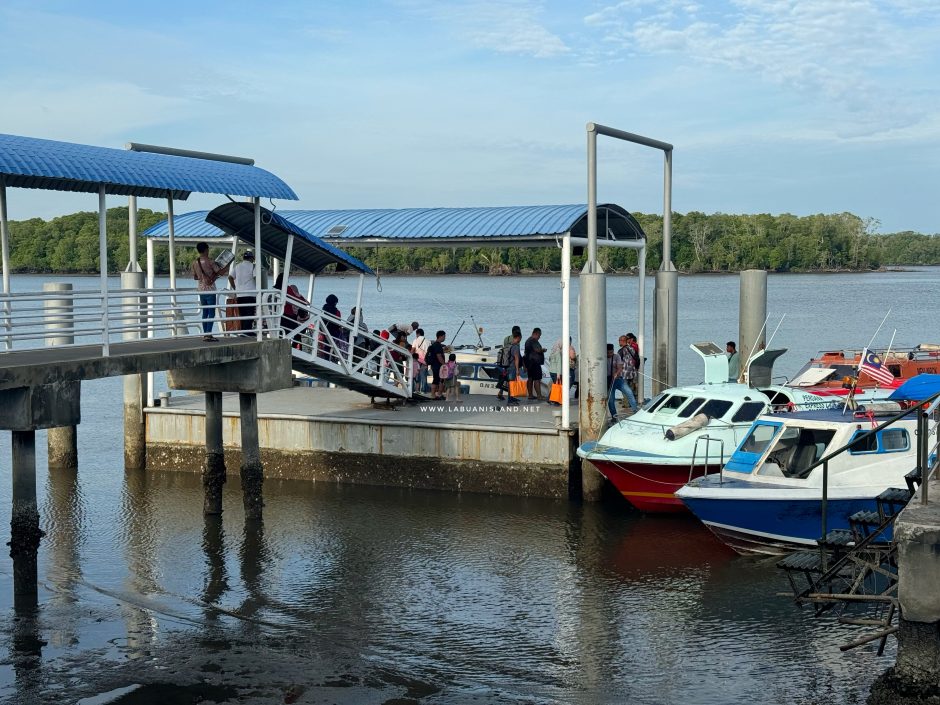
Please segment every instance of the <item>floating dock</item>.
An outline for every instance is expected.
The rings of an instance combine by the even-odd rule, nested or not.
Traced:
[[[464,395],[462,404],[435,402],[390,406],[371,404],[364,395],[342,389],[302,386],[258,395],[258,421],[262,460],[265,477],[544,497],[567,498],[573,475],[581,486],[576,454],[577,430],[562,431],[557,408],[542,402],[509,407],[488,395]],[[205,455],[205,395],[195,394],[171,397],[160,407],[146,408],[147,469],[201,472]],[[240,452],[239,401],[237,394],[223,394],[223,444],[227,467],[238,467]]]

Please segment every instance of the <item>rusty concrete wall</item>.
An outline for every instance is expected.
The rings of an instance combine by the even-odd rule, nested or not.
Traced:
[[[526,433],[517,431],[441,428],[395,424],[332,422],[314,419],[259,417],[259,431],[265,477],[366,484],[560,498],[569,496],[569,472],[575,452],[575,437],[562,433]],[[204,455],[204,417],[201,412],[147,413],[147,468],[157,470],[200,471]],[[223,419],[223,439],[227,466],[235,468],[240,461],[240,432],[238,416],[226,415]]]

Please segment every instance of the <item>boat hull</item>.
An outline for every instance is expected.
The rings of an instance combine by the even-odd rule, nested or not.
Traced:
[[[690,465],[670,465],[607,460],[588,458],[601,474],[605,476],[627,501],[638,510],[648,513],[688,513],[688,508],[673,494],[690,480]],[[706,466],[698,465],[693,468],[692,478],[700,477],[706,473],[716,473],[721,469],[719,464]]]
[[[683,496],[682,501],[719,539],[739,553],[746,554],[781,554],[797,549],[816,546],[821,534],[821,500],[817,497],[810,499],[754,499],[736,498],[720,499]],[[875,498],[852,498],[848,499],[829,499],[827,510],[827,531],[838,529],[850,529],[849,516],[860,511],[878,511]],[[886,532],[884,540],[890,540],[890,532]]]

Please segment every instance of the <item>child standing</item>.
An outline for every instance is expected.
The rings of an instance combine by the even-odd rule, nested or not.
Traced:
[[[446,396],[448,400],[452,400],[456,402],[460,402],[460,391],[459,382],[457,378],[457,370],[456,355],[451,353],[446,363],[442,366],[440,374],[441,378],[446,390]]]

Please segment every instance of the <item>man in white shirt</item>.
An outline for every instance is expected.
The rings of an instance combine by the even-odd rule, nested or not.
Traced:
[[[394,323],[387,329],[392,340],[394,340],[397,333],[401,332],[408,336],[415,332],[419,327],[419,323],[415,321],[409,324],[405,323]]]
[[[255,291],[255,255],[250,249],[243,254],[243,260],[234,266],[229,277],[229,281],[236,294],[236,300],[240,317],[239,328],[243,331],[249,331],[253,329],[256,306],[256,294],[239,295],[239,292]]]

